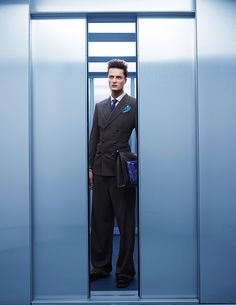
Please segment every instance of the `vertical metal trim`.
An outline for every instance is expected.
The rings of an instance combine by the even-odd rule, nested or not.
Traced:
[[[195,113],[196,135],[196,205],[197,227],[197,280],[197,290],[198,300],[200,301],[201,297],[200,292],[200,152],[199,147],[200,143],[199,138],[200,136],[199,107],[198,82],[198,47],[197,14],[197,4],[195,0],[195,20],[194,18],[195,24],[195,65],[194,63],[195,73]]]
[[[87,68],[86,75],[86,85],[87,83],[86,90],[86,97],[87,95],[86,102],[87,100],[86,107],[86,112],[87,130],[86,134],[87,146],[87,174],[88,176],[89,162],[89,155],[88,157],[89,151],[89,136],[90,124],[89,126],[90,118],[90,94],[92,82],[89,83],[88,72],[89,72],[88,53],[88,20],[87,15],[85,19],[86,25],[86,31],[85,35],[86,39],[85,45],[86,49],[85,55],[86,59],[86,70]],[[87,239],[88,245],[87,243],[88,255],[88,264],[87,268],[88,272],[88,279],[87,283],[88,287],[87,296],[89,299],[91,296],[90,289],[91,291],[90,278],[89,276],[90,272],[90,221],[90,210],[91,192],[90,192],[88,184],[87,185],[87,214],[88,212],[87,219],[87,235],[88,233]],[[87,182],[88,180],[89,176],[88,178],[87,176]]]
[[[32,77],[32,28],[31,17],[30,12],[31,0],[29,0],[28,5],[28,132],[29,142],[28,146],[29,152],[29,252],[30,258],[29,256],[30,274],[30,293],[29,291],[30,299],[30,304],[33,300],[33,180],[33,148],[32,144],[33,140],[33,135],[32,130],[33,122],[32,118],[33,114],[32,109],[33,91],[32,84],[33,86]]]
[[[138,244],[138,297],[141,298],[141,274],[140,270],[141,270],[140,266],[141,258],[141,242],[140,233],[141,229],[140,216],[140,205],[139,201],[140,195],[140,187],[139,189],[141,175],[140,174],[140,168],[139,164],[140,164],[139,143],[139,85],[138,87],[139,81],[139,51],[138,53],[139,47],[138,33],[139,29],[139,19],[136,15],[135,25],[136,35],[136,100],[137,106],[136,111],[137,111],[136,115],[137,121],[136,139],[137,151],[138,175],[137,190],[136,195],[137,193],[137,201],[136,199],[137,205],[137,210],[138,208],[137,215],[137,224]]]
[[[92,121],[94,110],[94,77],[88,77],[89,82],[89,86],[88,91],[89,89],[88,98],[88,109],[89,113],[88,114],[90,125],[88,125],[89,129],[92,127]]]

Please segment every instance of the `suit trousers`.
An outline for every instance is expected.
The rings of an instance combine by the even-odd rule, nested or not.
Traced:
[[[111,272],[112,268],[113,231],[114,229],[114,219],[116,219],[120,234],[120,240],[119,253],[116,265],[116,276],[121,274],[124,275],[135,276],[135,271],[133,257],[134,245],[135,223],[135,189],[131,188],[127,189],[119,189],[117,186],[116,177],[102,176],[94,175],[94,181],[92,207],[91,232],[91,259],[94,270],[100,271]]]

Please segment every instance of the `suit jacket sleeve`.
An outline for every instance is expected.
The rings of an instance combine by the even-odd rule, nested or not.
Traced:
[[[96,154],[97,146],[99,139],[99,132],[98,119],[98,115],[97,106],[96,104],[95,109],[93,119],[92,129],[90,134],[89,149],[89,168],[93,169],[94,159]]]

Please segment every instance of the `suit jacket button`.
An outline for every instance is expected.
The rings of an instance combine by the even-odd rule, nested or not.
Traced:
[[[116,154],[112,153],[112,157],[116,156],[114,155]]]

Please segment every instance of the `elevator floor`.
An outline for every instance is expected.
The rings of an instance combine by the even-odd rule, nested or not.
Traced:
[[[116,288],[115,275],[115,270],[116,260],[118,255],[119,245],[119,237],[118,235],[114,235],[113,246],[113,269],[110,276],[105,278],[100,279],[96,281],[90,283],[90,290],[92,295],[101,295],[108,294],[108,296],[110,291],[111,295],[113,291],[123,291],[128,294],[133,295],[135,291],[139,290],[138,289],[138,238],[136,235],[135,240],[134,261],[136,273],[134,279],[129,286],[130,287],[124,288]]]

